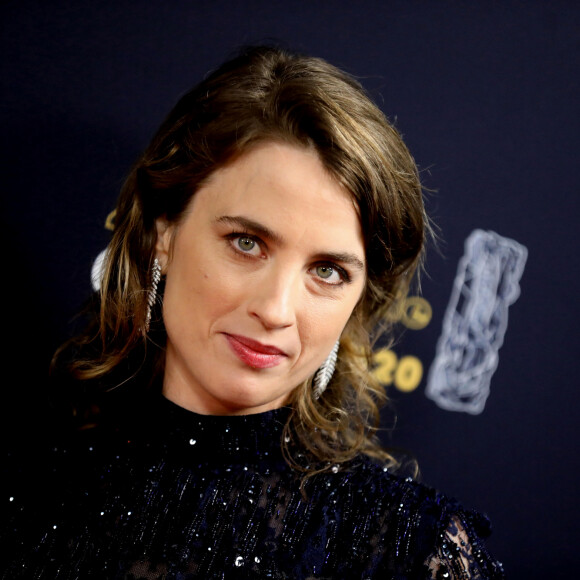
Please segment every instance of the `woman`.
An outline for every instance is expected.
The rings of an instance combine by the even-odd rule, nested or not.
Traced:
[[[4,578],[502,578],[501,566],[489,556],[479,535],[487,535],[486,520],[418,483],[389,473],[397,464],[375,439],[384,392],[369,373],[370,337],[387,325],[420,262],[428,226],[416,167],[401,138],[355,80],[320,59],[301,57],[268,46],[249,49],[225,64],[179,101],[131,172],[119,199],[115,232],[108,250],[95,324],[56,357],[55,376],[77,396],[74,413],[83,428],[75,443],[54,446],[50,478],[32,508],[14,492],[9,540],[14,557]],[[33,513],[35,524],[25,528]]]

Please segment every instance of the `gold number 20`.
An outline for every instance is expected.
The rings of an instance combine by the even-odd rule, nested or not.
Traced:
[[[378,381],[385,385],[394,384],[397,389],[404,392],[409,392],[415,390],[420,384],[423,374],[423,366],[421,362],[417,357],[409,355],[398,358],[396,354],[391,350],[386,348],[382,348],[374,352],[373,359],[376,365],[372,373]]]

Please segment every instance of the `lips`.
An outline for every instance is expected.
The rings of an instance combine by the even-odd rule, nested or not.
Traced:
[[[244,336],[228,334],[226,332],[225,336],[230,346],[239,359],[247,365],[253,368],[270,368],[279,365],[288,355],[280,349],[271,345],[266,345]]]

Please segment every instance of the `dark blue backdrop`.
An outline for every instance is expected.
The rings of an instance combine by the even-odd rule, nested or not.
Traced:
[[[576,572],[578,535],[576,491],[578,474],[577,307],[576,287],[579,282],[577,233],[579,137],[578,133],[580,5],[571,1],[484,2],[352,1],[290,2],[247,0],[243,2],[173,0],[141,2],[3,0],[0,10],[2,148],[3,324],[8,344],[2,347],[5,375],[2,415],[5,437],[40,436],[45,402],[42,381],[52,349],[68,334],[70,319],[90,290],[90,265],[109,239],[104,220],[113,207],[123,176],[175,99],[241,44],[276,39],[296,49],[321,56],[357,75],[403,133],[421,168],[429,194],[429,210],[442,231],[442,253],[430,252],[422,291],[434,314],[423,330],[407,330],[394,352],[419,358],[426,372],[432,361],[465,239],[475,229],[493,230],[526,246],[529,252],[518,301],[509,308],[509,323],[485,410],[478,415],[443,410],[425,396],[425,379],[409,393],[391,387],[399,420],[391,441],[416,452],[425,481],[490,514],[496,528],[490,544],[513,578],[570,577]]]

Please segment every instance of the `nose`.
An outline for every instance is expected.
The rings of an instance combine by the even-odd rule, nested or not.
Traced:
[[[261,277],[252,290],[250,300],[248,304],[248,312],[250,316],[260,321],[264,328],[269,330],[285,328],[294,325],[296,321],[296,312],[299,296],[300,275],[282,271],[273,267],[265,276]]]

